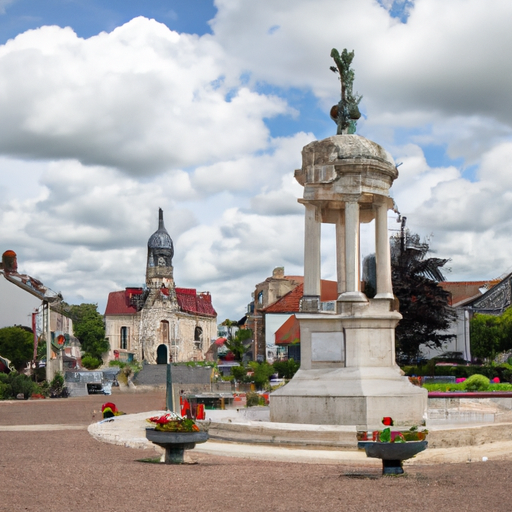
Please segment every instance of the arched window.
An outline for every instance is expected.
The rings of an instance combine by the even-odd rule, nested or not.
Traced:
[[[120,344],[119,348],[122,349],[127,350],[129,347],[129,328],[125,326],[122,326],[120,332]]]
[[[160,343],[167,345],[169,342],[169,322],[166,320],[162,320],[160,323]]]
[[[203,331],[201,327],[197,326],[195,327],[194,336],[194,341],[196,348],[201,350],[202,349],[203,335]]]

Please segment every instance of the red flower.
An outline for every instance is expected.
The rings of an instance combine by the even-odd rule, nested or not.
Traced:
[[[394,424],[394,423],[391,417],[385,417],[382,419],[382,423],[386,426],[393,426]]]
[[[103,411],[107,408],[110,408],[113,413],[114,413],[118,412],[117,408],[114,403],[108,402],[104,404],[103,404],[101,409],[103,413]]]

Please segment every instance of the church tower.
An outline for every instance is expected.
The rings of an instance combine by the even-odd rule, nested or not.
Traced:
[[[146,305],[152,305],[158,299],[164,298],[171,304],[176,303],[176,296],[172,262],[174,251],[173,242],[164,225],[163,211],[160,207],[159,212],[159,221],[158,230],[152,234],[148,241],[146,276],[146,285],[149,291],[149,296]]]
[[[129,357],[152,364],[166,364],[170,362],[203,361],[217,333],[216,321],[217,317],[209,292],[197,293],[196,289],[175,287],[173,263],[174,249],[173,242],[164,225],[163,210],[159,209],[158,229],[150,237],[147,243],[146,287],[135,288],[131,287],[124,290],[110,293],[105,314],[106,333],[111,345],[110,359],[129,360]]]

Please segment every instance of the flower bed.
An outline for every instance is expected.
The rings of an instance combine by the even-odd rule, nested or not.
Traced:
[[[207,441],[209,437],[207,431],[207,427],[202,431],[192,419],[185,418],[173,412],[169,412],[161,416],[155,416],[147,419],[147,422],[155,426],[152,428],[146,428],[146,438],[150,441],[164,448],[165,452],[164,462],[167,464],[184,464],[184,450],[194,449],[196,443],[203,443]]]
[[[391,417],[384,417],[381,422],[387,427],[383,430],[367,431],[357,431],[357,441],[389,443],[400,443],[425,440],[428,433],[427,429],[418,430],[418,427],[414,426],[405,431],[392,431],[390,427],[394,426],[394,423]]]
[[[400,475],[404,473],[403,468],[402,461],[413,457],[418,453],[426,449],[428,445],[426,438],[428,431],[424,429],[420,431],[417,427],[412,427],[406,431],[392,431],[391,428],[394,424],[392,417],[384,417],[381,422],[387,427],[382,430],[367,432],[363,431],[357,433],[358,444],[358,448],[365,450],[367,457],[376,458],[381,458],[383,465],[383,475]],[[371,439],[368,437],[371,433]]]
[[[167,432],[199,432],[200,430],[194,420],[182,417],[175,413],[171,412],[160,416],[150,417],[146,421],[154,425],[156,431]]]

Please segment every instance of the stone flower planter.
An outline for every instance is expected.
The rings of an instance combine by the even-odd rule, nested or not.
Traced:
[[[367,457],[378,458],[382,459],[383,465],[382,475],[399,475],[404,473],[402,461],[413,457],[418,453],[426,449],[429,443],[425,441],[416,441],[401,443],[387,443],[362,441],[358,443],[358,447],[365,450]]]
[[[165,449],[165,457],[164,462],[167,464],[183,464],[184,451],[188,449],[193,449],[197,443],[203,443],[207,441],[209,437],[208,432],[172,432],[158,431],[153,428],[146,428],[146,438],[153,443],[158,445]]]

